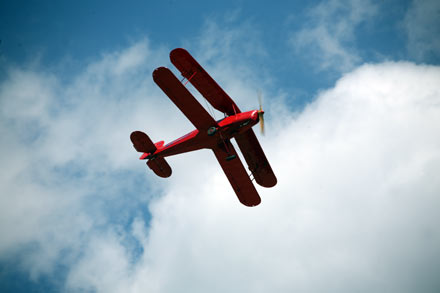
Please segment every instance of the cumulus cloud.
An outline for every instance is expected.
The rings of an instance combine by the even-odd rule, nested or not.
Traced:
[[[272,290],[279,292],[368,292],[375,291],[398,292],[435,292],[440,287],[437,278],[440,261],[438,257],[440,234],[436,223],[440,220],[437,212],[439,184],[435,177],[440,167],[440,139],[439,134],[440,88],[435,82],[440,76],[439,67],[418,66],[408,63],[388,63],[377,65],[366,65],[340,79],[334,88],[324,92],[302,113],[263,143],[280,181],[274,189],[260,189],[263,201],[260,207],[249,209],[238,205],[223,176],[210,167],[212,180],[201,180],[189,188],[171,183],[171,191],[152,205],[153,217],[149,237],[142,258],[134,275],[133,290],[147,288],[160,292],[172,292],[178,290],[197,292],[211,291],[218,292],[265,292]]]
[[[318,70],[335,70],[339,72],[346,72],[352,69],[360,63],[361,59],[355,47],[355,30],[361,25],[368,22],[376,13],[377,9],[376,5],[370,1],[366,1],[350,0],[346,1],[336,0],[332,0],[319,3],[307,12],[308,20],[299,31],[296,31],[291,37],[289,41],[292,47],[299,53],[310,60],[311,64]]]
[[[152,82],[150,76],[158,55],[167,54],[159,50],[151,51],[146,41],[135,44],[124,51],[104,55],[100,61],[91,64],[79,75],[66,83],[52,74],[41,70],[21,68],[10,68],[7,78],[1,83],[0,92],[1,125],[2,141],[0,146],[3,165],[1,172],[1,218],[0,229],[2,236],[0,243],[0,259],[18,256],[24,267],[31,271],[34,280],[42,273],[50,273],[56,262],[67,252],[70,257],[65,260],[71,262],[87,242],[90,231],[114,219],[117,224],[124,224],[131,217],[129,213],[138,210],[135,206],[146,202],[145,194],[140,195],[130,192],[136,185],[146,187],[139,177],[129,175],[131,165],[126,163],[136,158],[128,138],[130,131],[147,123],[152,124],[159,115],[149,106],[158,92]],[[126,183],[121,185],[114,184],[115,176]],[[164,98],[160,98],[155,108],[160,109]],[[108,214],[113,210],[117,211],[121,206],[125,207],[115,215]],[[124,198],[120,196],[121,192],[128,193]]]
[[[167,51],[151,49],[147,42],[141,42],[126,50],[106,55],[68,83],[46,72],[15,68],[0,86],[2,140],[0,145],[3,164],[1,179],[0,214],[0,260],[19,259],[22,267],[36,279],[42,274],[51,274],[60,262],[67,270],[63,291],[132,292],[296,292],[434,292],[438,291],[440,232],[437,226],[440,183],[435,179],[440,170],[440,104],[440,67],[398,63],[365,65],[343,76],[334,87],[323,92],[302,112],[271,116],[271,130],[261,142],[278,177],[279,185],[270,189],[258,188],[263,203],[254,209],[240,205],[213,155],[207,150],[169,158],[174,176],[165,180],[158,179],[139,162],[128,138],[130,132],[135,129],[146,130],[155,141],[161,138],[170,140],[192,127],[152,83],[150,75],[158,60],[167,60]],[[253,84],[244,84],[234,90],[236,96],[246,96]],[[210,63],[211,68],[221,73],[224,63]],[[272,103],[284,103],[275,97]]]

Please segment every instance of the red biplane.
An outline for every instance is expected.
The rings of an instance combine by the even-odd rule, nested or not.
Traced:
[[[172,172],[170,167],[164,158],[173,155],[205,148],[212,149],[216,157],[241,203],[247,206],[257,206],[261,200],[250,177],[245,169],[230,140],[235,139],[246,161],[252,176],[259,185],[266,187],[272,187],[277,184],[277,180],[267,159],[251,127],[255,125],[261,120],[264,113],[262,109],[245,112],[241,112],[235,103],[187,51],[181,48],[171,50],[170,57],[171,61],[181,73],[204,97],[213,107],[224,114],[224,118],[217,121],[211,116],[168,68],[160,67],[153,72],[153,78],[155,82],[175,104],[197,129],[165,145],[163,140],[154,144],[147,135],[139,130],[131,133],[130,138],[136,150],[143,153],[139,159],[148,159],[147,164],[158,176],[166,178],[170,176]]]

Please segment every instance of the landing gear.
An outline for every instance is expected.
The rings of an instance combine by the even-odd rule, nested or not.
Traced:
[[[213,136],[217,131],[216,127],[210,127],[207,132],[208,136]]]
[[[231,155],[230,155],[226,157],[226,161],[230,161],[236,158],[237,156],[233,154]]]
[[[226,154],[227,155],[225,159],[226,161],[230,161],[238,157],[236,156],[238,155],[231,153],[230,149],[231,147],[233,152],[234,150],[234,149],[229,139],[224,139],[222,135],[222,132],[219,132],[219,136],[222,142],[218,144],[218,147],[223,150]],[[214,127],[210,127],[208,130],[208,135],[210,136],[214,135],[217,131],[217,130],[219,130]]]

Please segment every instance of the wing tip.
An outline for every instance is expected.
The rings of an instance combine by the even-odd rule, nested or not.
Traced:
[[[173,56],[180,55],[184,54],[189,55],[189,53],[186,49],[179,47],[174,49],[170,52],[170,58],[172,61],[173,57]]]
[[[258,197],[258,200],[246,202],[247,201],[241,201],[239,197],[239,199],[242,204],[247,207],[255,207],[259,205],[260,205],[261,201],[261,199],[262,198]]]
[[[152,75],[154,80],[155,76],[157,76],[158,74],[162,74],[160,73],[171,71],[166,67],[162,66],[157,68],[153,71]]]

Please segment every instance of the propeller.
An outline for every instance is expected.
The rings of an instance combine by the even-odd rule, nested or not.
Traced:
[[[265,134],[264,123],[264,112],[262,108],[262,102],[261,91],[259,91],[258,94],[259,105],[259,109],[258,113],[260,126],[260,132],[263,136]]]

